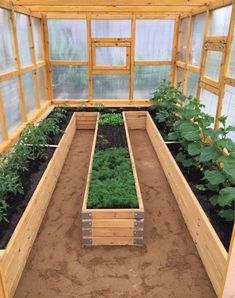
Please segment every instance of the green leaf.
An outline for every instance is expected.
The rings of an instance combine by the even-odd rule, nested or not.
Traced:
[[[223,209],[225,210],[221,210],[219,213],[220,217],[221,217],[228,221],[234,221],[235,219],[235,210],[233,209]]]
[[[204,175],[204,179],[207,179],[208,180],[210,184],[215,185],[220,184],[224,182],[226,178],[223,173],[219,170],[208,170],[206,171],[205,171]]]
[[[196,125],[195,125],[191,123],[182,123],[179,128],[180,132],[182,137],[189,141],[195,141],[199,140],[199,131]]]
[[[226,206],[227,205],[231,205],[234,200],[235,202],[235,187],[228,187],[221,189],[218,197],[218,201],[217,203],[222,207]]]
[[[188,153],[192,156],[194,156],[200,154],[202,148],[202,144],[198,142],[196,143],[192,143],[188,145]]]
[[[215,206],[217,205],[218,201],[218,195],[213,195],[209,200],[212,205]]]
[[[172,140],[173,141],[178,140],[178,136],[176,132],[172,132],[168,134],[167,138],[168,140]]]
[[[202,184],[198,184],[197,186],[196,184],[196,188],[200,191],[206,191],[207,190],[206,186]]]
[[[217,143],[220,147],[225,148],[229,151],[231,152],[235,152],[235,143],[230,139],[220,139],[222,140],[218,140]]]
[[[234,181],[235,181],[235,168],[234,163],[231,163],[228,162],[224,163],[223,171]]]
[[[206,162],[217,159],[219,156],[220,155],[216,149],[217,148],[210,146],[206,146],[208,147],[204,147],[201,152],[200,157],[200,162]]]
[[[176,155],[176,159],[177,161],[182,163],[184,167],[190,167],[194,165],[194,163],[192,159],[188,159],[185,154],[184,154],[180,152]]]

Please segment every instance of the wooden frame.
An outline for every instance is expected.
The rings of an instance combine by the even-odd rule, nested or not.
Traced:
[[[32,24],[32,19],[33,17],[41,19],[42,17],[40,13],[33,13],[29,10],[25,8],[21,7],[14,6],[6,1],[0,0],[0,8],[6,9],[10,15],[10,21],[12,41],[13,51],[15,58],[15,69],[8,71],[4,73],[0,73],[0,81],[4,81],[9,80],[13,78],[17,79],[18,90],[19,94],[20,104],[21,121],[15,133],[9,133],[7,129],[5,116],[4,111],[3,101],[0,95],[0,110],[3,114],[0,118],[0,124],[2,128],[3,134],[3,141],[0,145],[0,152],[8,149],[11,144],[15,142],[18,134],[25,125],[38,117],[43,114],[45,110],[50,104],[41,104],[39,96],[39,84],[38,69],[45,66],[45,61],[36,61],[36,57]],[[31,63],[26,66],[22,66],[20,62],[19,47],[15,21],[15,12],[23,14],[27,16],[28,20],[29,46],[30,47]],[[35,101],[35,110],[31,116],[28,115],[26,107],[25,94],[23,86],[23,75],[28,72],[32,72],[33,74],[35,97],[31,99]],[[42,44],[42,54],[44,58],[45,54],[43,47],[43,41]],[[43,33],[41,25],[41,37]]]
[[[81,217],[82,217],[82,242],[85,246],[108,245],[143,245],[144,229],[144,208],[141,194],[136,170],[132,150],[128,132],[128,123],[126,119],[127,115],[124,111],[123,116],[125,129],[132,167],[134,177],[137,196],[138,200],[139,208],[127,209],[91,209],[87,208],[87,203],[89,190],[89,186],[93,162],[93,158],[95,150],[98,128],[99,114],[88,115],[91,113],[77,113],[79,121],[80,121],[83,129],[89,129],[93,128],[95,130],[91,154],[88,172],[86,187],[83,201]],[[86,120],[92,117],[92,127],[90,124],[91,120]],[[96,119],[96,123],[94,123],[94,119]]]
[[[76,116],[73,115],[66,129],[64,134],[59,143],[38,185],[12,235],[5,249],[0,250],[0,294],[2,293],[1,297],[6,298],[13,297],[14,293],[16,289],[27,260],[29,254],[43,218],[55,187],[71,144],[76,130]]]

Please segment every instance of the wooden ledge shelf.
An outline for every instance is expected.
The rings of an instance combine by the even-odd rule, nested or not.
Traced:
[[[94,120],[96,118],[96,124],[90,161],[86,187],[83,203],[81,216],[82,220],[81,224],[82,228],[82,243],[86,246],[106,245],[123,246],[123,245],[138,246],[143,245],[144,241],[144,208],[141,194],[136,170],[132,150],[128,132],[128,125],[125,117],[125,113],[123,113],[123,117],[129,152],[131,161],[139,207],[134,209],[91,209],[87,208],[87,204],[90,180],[96,143],[98,128],[99,114],[97,118],[94,114]]]

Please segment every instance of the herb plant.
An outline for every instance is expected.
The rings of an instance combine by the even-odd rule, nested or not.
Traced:
[[[136,193],[135,185],[128,148],[108,148],[110,149],[100,150],[96,151],[94,155],[93,165],[90,183],[88,202],[88,208],[134,208],[138,207],[138,201]]]
[[[99,120],[99,125],[103,126],[105,125],[114,126],[118,126],[123,124],[123,119],[121,114],[117,113],[104,113],[106,114],[101,114]]]

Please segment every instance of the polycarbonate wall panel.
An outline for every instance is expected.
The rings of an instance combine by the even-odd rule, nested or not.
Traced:
[[[214,51],[208,51],[207,56],[206,66],[205,69],[205,75],[213,79],[218,81],[219,79],[221,65],[222,57],[222,52]]]
[[[13,48],[13,42],[11,31],[10,14],[8,10],[2,9],[0,7],[0,59],[0,72],[6,72],[8,71],[16,68],[15,63]]]
[[[235,32],[234,30],[233,40],[231,50],[231,56],[229,68],[229,75],[232,75],[230,76],[235,77]]]
[[[33,73],[32,72],[28,72],[23,75],[23,86],[25,99],[27,111],[27,115],[29,115],[36,109],[35,102],[35,90]]]
[[[50,56],[52,60],[87,60],[87,39],[86,20],[48,20],[49,42],[50,52]]]
[[[99,66],[125,66],[126,64],[126,47],[96,47],[96,65]]]
[[[91,22],[92,36],[93,37],[131,37],[131,20],[92,20]]]
[[[111,75],[94,75],[93,78],[93,98],[96,99],[128,99],[129,97],[129,75],[113,75],[109,74]]]
[[[0,90],[3,100],[3,105],[7,124],[8,132],[13,132],[16,127],[21,123],[21,117],[20,102],[18,88],[18,83],[16,78],[12,78],[12,79],[5,81],[0,82]]]
[[[228,6],[216,9],[211,12],[210,26],[209,35],[212,36],[224,36],[228,34],[230,22],[231,17],[232,7],[231,5]]]
[[[38,61],[43,60],[42,43],[41,20],[37,18],[33,17],[32,20],[32,25],[34,41],[35,54],[37,62]]]
[[[42,68],[38,69],[39,86],[39,98],[41,102],[45,102],[47,100],[46,89],[45,73],[45,69],[44,67],[40,67]]]
[[[223,108],[222,114],[228,116],[226,121],[227,125],[235,126],[235,87],[226,85],[225,91],[225,95],[224,99]],[[230,132],[228,135],[231,139],[235,141],[235,132]]]
[[[180,88],[181,92],[182,90],[183,84],[185,77],[185,70],[183,68],[177,67],[176,70],[176,80],[177,84],[180,83],[181,83]]]
[[[218,96],[204,89],[202,89],[201,92],[200,100],[203,105],[205,105],[205,107],[201,109],[205,112],[215,118],[216,116],[217,107],[218,101]]]
[[[174,34],[174,20],[136,20],[136,28],[135,51],[135,60],[172,60],[172,50]]]
[[[54,99],[88,99],[88,68],[85,66],[52,66],[53,89],[53,94]]]
[[[189,27],[190,19],[188,18],[184,18],[181,23],[180,30],[179,47],[177,58],[177,60],[181,61],[186,62],[187,47],[188,43]]]
[[[154,91],[159,87],[160,83],[164,80],[169,81],[170,77],[170,66],[168,65],[163,65],[161,66],[136,66],[135,69],[134,93],[134,99],[148,99],[152,97]]]
[[[29,21],[28,16],[19,13],[15,13],[16,23],[16,28],[18,43],[19,49],[19,53],[21,66],[23,66],[28,65],[32,63],[31,60],[30,46],[29,35]]]
[[[190,95],[194,97],[196,97],[197,93],[199,78],[199,74],[194,72],[189,72],[188,77],[187,89],[186,94],[189,96]]]
[[[204,13],[202,14],[200,14],[193,17],[193,24],[192,41],[192,45],[190,55],[190,63],[197,66],[200,66],[201,62],[201,58],[203,45],[204,37],[205,26],[206,14]]]

